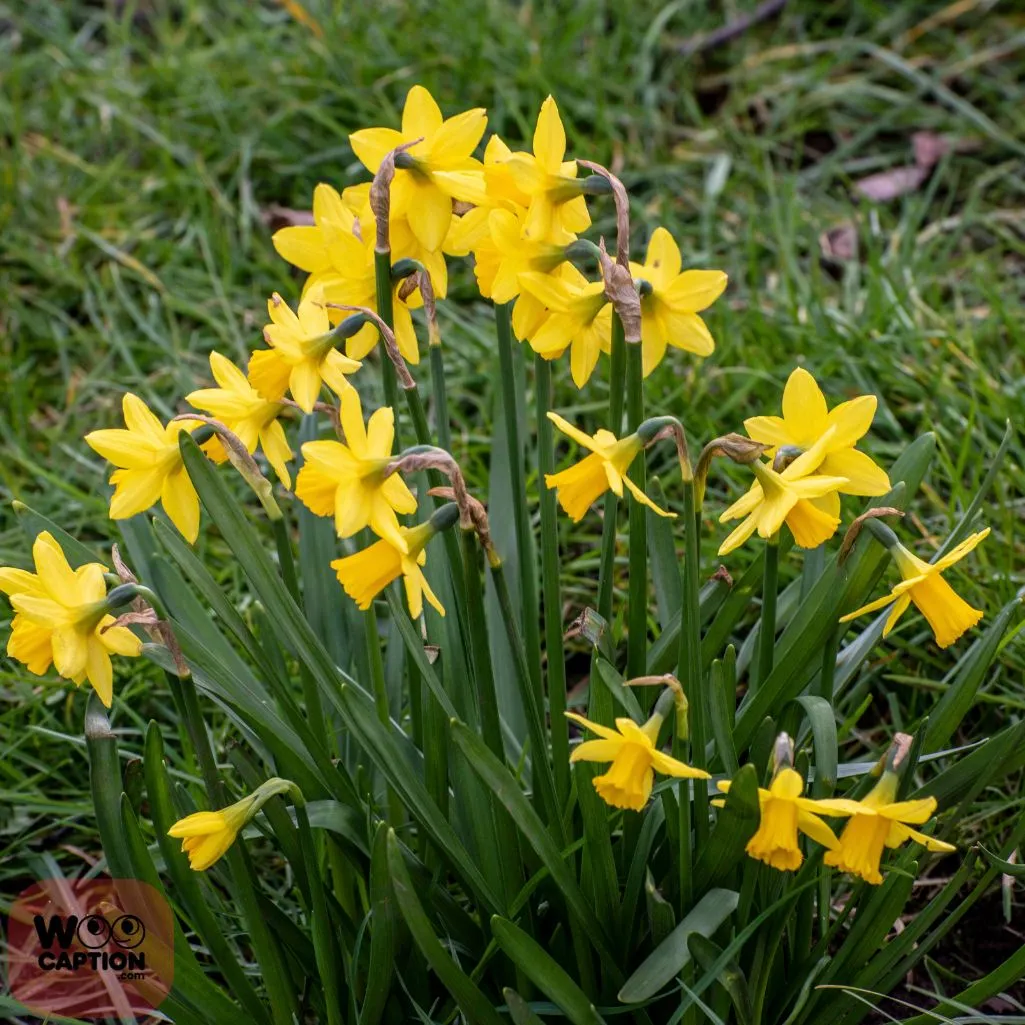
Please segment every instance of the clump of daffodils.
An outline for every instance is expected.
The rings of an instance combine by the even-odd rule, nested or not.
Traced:
[[[900,873],[887,852],[912,843],[935,855],[956,850],[935,835],[936,798],[912,792],[911,738],[897,732],[873,771],[835,784],[793,717],[813,706],[829,732],[847,713],[830,688],[845,624],[885,608],[884,639],[914,605],[942,649],[954,644],[983,619],[947,578],[990,532],[982,529],[937,558],[881,522],[901,512],[885,504],[857,516],[857,501],[896,495],[872,434],[876,395],[832,396],[804,366],[781,377],[778,409],[720,425],[724,433],[696,449],[685,427],[689,406],[646,411],[644,381],[666,364],[682,376],[729,342],[720,317],[727,273],[692,263],[686,241],[655,225],[631,260],[630,204],[621,181],[571,146],[555,99],[542,101],[529,145],[518,148],[492,133],[480,107],[447,114],[419,84],[407,94],[398,124],[360,128],[348,140],[369,181],[319,183],[312,196],[312,223],[281,228],[270,242],[282,258],[282,291],[267,299],[267,321],[245,360],[208,353],[212,383],[179,397],[189,408],[162,420],[135,394],[120,395],[123,423],[90,432],[85,444],[110,467],[109,517],[117,522],[150,513],[174,525],[165,537],[193,584],[205,551],[201,506],[234,552],[244,530],[274,535],[273,558],[238,559],[267,607],[277,598],[286,636],[277,649],[251,638],[269,682],[259,708],[279,702],[296,734],[317,733],[317,750],[303,764],[317,790],[338,786],[352,808],[324,799],[325,819],[378,830],[402,915],[416,898],[401,878],[414,851],[405,834],[422,829],[420,848],[486,841],[525,820],[538,827],[498,852],[499,885],[459,846],[450,863],[477,877],[467,889],[482,910],[507,912],[545,858],[544,887],[581,863],[588,895],[607,881],[615,904],[619,869],[649,842],[648,886],[674,888],[679,920],[693,910],[701,861],[733,846],[745,904],[820,872],[819,922],[830,920],[830,871],[876,886]],[[0,587],[14,610],[6,652],[33,673],[89,684],[110,708],[118,659],[148,656],[167,669],[167,651],[143,644],[143,592],[114,551],[115,576],[99,561],[72,565],[66,536],[43,531],[31,543],[32,569],[0,566]],[[276,777],[228,804],[184,658],[173,637],[200,622],[196,614],[161,622],[165,647],[174,649],[176,696],[208,786],[207,803],[181,803],[157,833],[177,839],[193,871],[207,871],[226,856],[272,797],[290,796],[295,817],[268,814],[268,822],[306,862],[297,877],[322,979],[356,958],[333,949],[326,924],[357,913],[369,844],[334,838],[324,860],[296,785]],[[481,297],[494,303],[510,494],[500,507],[484,507],[485,483],[459,465],[462,403],[449,403],[443,311],[452,260],[468,260]],[[880,569],[900,575],[890,591],[841,616],[871,596],[868,577],[837,598],[814,653],[818,675],[806,688],[775,651],[780,560],[807,558],[808,577],[837,550],[836,573],[866,516]],[[738,588],[729,600],[739,611],[721,632],[709,628],[699,537],[714,530],[723,584],[745,548],[763,562],[762,590]],[[563,514],[593,541],[593,574],[575,573],[572,601],[583,591],[589,611],[569,630],[558,524]],[[710,647],[746,630],[758,610],[757,642],[746,646],[735,687]],[[263,506],[227,517],[221,483],[237,469]],[[578,631],[593,644],[591,671],[572,679],[563,643]],[[615,204],[616,239],[588,237],[596,203]],[[650,676],[656,618],[677,675]],[[525,438],[519,360],[526,360],[535,414]],[[182,646],[212,681],[206,632]],[[282,737],[268,737],[231,707],[262,742],[261,759],[278,759]],[[232,619],[231,655],[249,641],[246,609]],[[627,681],[619,688],[603,672],[624,646]],[[327,898],[315,882],[326,859],[337,891]],[[473,771],[481,784],[469,805],[458,791]],[[650,454],[660,456],[658,489],[647,484]],[[207,588],[204,595],[221,621],[226,599]],[[469,747],[450,763],[451,739],[461,735]],[[590,906],[584,897],[566,903],[577,916]],[[289,267],[303,277],[289,295]],[[322,577],[301,580],[312,560]]]

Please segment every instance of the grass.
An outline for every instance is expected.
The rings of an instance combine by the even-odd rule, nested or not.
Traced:
[[[698,441],[738,427],[745,416],[775,410],[784,379],[796,364],[808,365],[835,400],[868,390],[880,396],[873,451],[886,464],[922,430],[936,431],[940,451],[922,499],[901,530],[928,553],[968,505],[1009,420],[1019,419],[1025,375],[1025,85],[1025,39],[1010,4],[790,3],[780,17],[707,54],[683,56],[685,41],[719,26],[726,15],[719,5],[585,0],[572,5],[481,0],[471,18],[458,0],[358,4],[307,0],[322,37],[276,4],[76,3],[0,6],[0,563],[24,561],[24,538],[10,511],[10,499],[25,500],[85,540],[106,536],[104,469],[79,439],[86,430],[115,421],[121,392],[131,388],[164,414],[201,379],[211,347],[240,360],[258,342],[263,302],[274,289],[295,296],[298,285],[271,249],[264,211],[275,205],[304,208],[320,179],[342,185],[363,178],[346,141],[355,127],[394,122],[409,85],[427,84],[447,111],[486,105],[491,127],[515,143],[529,137],[538,104],[552,91],[568,125],[571,153],[608,163],[624,178],[634,200],[635,246],[660,222],[683,241],[686,264],[727,269],[731,288],[709,320],[719,348],[701,367],[681,355],[666,361],[645,389],[648,409],[678,414]],[[80,695],[38,682],[12,662],[0,662],[0,872],[7,882],[43,872],[49,855],[73,862],[97,847],[84,785]],[[478,483],[486,476],[495,366],[491,313],[474,301],[472,276],[463,268],[441,312],[457,453]],[[1022,438],[1018,435],[986,507],[993,534],[958,585],[992,613],[1021,587]],[[933,699],[946,665],[919,620],[909,622],[872,667],[873,715],[914,719]],[[854,197],[858,178],[909,163],[917,130],[957,141],[919,190],[878,206]],[[1022,652],[1011,642],[960,742],[969,742],[1025,709]],[[169,695],[151,670],[140,666],[119,679],[125,748],[137,747],[147,718],[175,722]],[[592,545],[564,524],[569,578],[564,595],[575,611],[591,599],[597,557]],[[981,838],[1000,833],[1023,799],[1010,792],[986,795],[974,822]],[[580,395],[562,382],[556,396],[561,411],[592,417],[606,404],[602,384]],[[823,260],[821,236],[845,224],[857,235],[855,260]],[[737,492],[739,477],[714,481],[715,499]],[[598,228],[611,232],[611,208],[599,209]]]

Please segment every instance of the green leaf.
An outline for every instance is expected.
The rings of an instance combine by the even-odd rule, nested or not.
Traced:
[[[665,822],[664,805],[660,802],[652,802],[643,813],[643,822],[633,851],[622,899],[618,931],[622,939],[621,947],[625,954],[629,952],[633,934],[637,925],[637,911],[643,886],[648,873],[649,860],[655,839]]]
[[[723,968],[718,971],[718,980],[728,994],[733,1004],[738,1025],[748,1025],[752,1020],[752,1010],[750,994],[745,974],[735,962],[731,961]],[[704,971],[711,970],[724,951],[711,940],[698,933],[691,933],[688,942],[691,955]]]
[[[714,659],[710,672],[710,717],[716,753],[727,776],[735,775],[740,766],[733,740],[733,732],[736,696],[736,651],[731,644],[726,650],[723,659]]]
[[[745,857],[745,847],[758,828],[760,817],[758,790],[758,774],[753,764],[746,764],[735,775],[707,842],[701,849],[694,870],[696,888],[699,893],[724,882],[738,862]]]
[[[521,996],[516,991],[506,987],[503,991],[510,1017],[515,1025],[545,1025]]]
[[[832,790],[837,780],[838,754],[838,744],[835,715],[831,704],[823,696],[803,695],[795,699],[796,703],[801,706],[810,724],[815,754],[815,778],[825,792]]]
[[[678,975],[692,959],[688,943],[693,932],[705,937],[711,937],[733,913],[739,901],[739,895],[735,890],[713,889],[708,891],[665,940],[635,971],[620,990],[618,998],[622,1003],[637,1003],[653,997],[665,985]]]
[[[624,685],[624,679],[618,671],[604,658],[599,655],[595,648],[594,663],[596,670],[595,677],[608,691],[624,713],[636,722],[643,722],[645,717],[634,691]]]
[[[497,760],[481,739],[456,720],[452,725],[452,737],[472,768],[491,789],[550,873],[567,904],[582,926],[589,940],[602,957],[608,959],[610,970],[614,970],[609,940],[606,931],[597,918],[590,903],[580,889],[561,852],[521,789],[520,785],[503,764]]]
[[[1010,876],[1014,878],[1025,878],[1025,864],[1015,862],[1005,861],[985,848],[983,845],[979,844],[978,848],[989,862],[993,866],[999,869],[1002,874]]]
[[[978,637],[945,680],[946,688],[937,705],[930,711],[928,731],[924,743],[924,749],[928,754],[944,747],[953,735],[972,706],[979,688],[990,669],[1011,620],[1020,609],[1025,589],[1021,589],[1001,610],[982,635]]]
[[[645,509],[648,553],[660,627],[664,630],[675,617],[678,623],[682,604],[682,587],[679,563],[676,555],[672,521],[666,517],[660,516],[650,509]],[[665,508],[665,496],[658,476],[649,480],[648,491],[652,500],[661,508]]]
[[[90,692],[87,703],[85,717],[85,735],[90,767],[90,783],[97,828],[110,873],[115,878],[135,878],[122,824],[120,805],[122,781],[116,736],[111,729],[107,713],[95,692]]]
[[[491,920],[492,932],[499,946],[541,991],[562,1009],[568,1019],[576,1025],[604,1025],[604,1021],[586,995],[560,965],[529,935],[512,922],[494,915]]]
[[[359,1025],[376,1025],[384,1011],[392,987],[395,947],[395,921],[394,898],[391,889],[387,842],[389,829],[383,822],[378,825],[372,845],[370,872],[370,913],[371,943],[367,985],[359,1017]]]
[[[453,959],[436,936],[432,925],[420,902],[404,863],[403,856],[394,830],[389,829],[387,836],[387,860],[396,902],[417,945],[440,980],[449,991],[469,1021],[483,1025],[503,1025],[502,1019],[484,995]]]
[[[672,904],[666,900],[657,887],[650,869],[646,869],[644,884],[646,909],[649,923],[651,943],[655,946],[661,944],[676,926],[676,915]]]

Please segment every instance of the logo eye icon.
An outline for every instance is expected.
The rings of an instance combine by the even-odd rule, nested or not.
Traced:
[[[135,915],[128,914],[120,917],[114,922],[111,931],[111,937],[116,944],[123,948],[133,949],[139,946],[145,938],[146,932],[143,922]]]
[[[111,925],[100,915],[91,915],[84,918],[79,924],[76,933],[78,941],[85,947],[91,949],[98,949],[106,945],[111,937]]]

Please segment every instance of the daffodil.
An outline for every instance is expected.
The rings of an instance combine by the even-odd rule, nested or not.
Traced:
[[[935,812],[937,803],[934,797],[895,802],[898,784],[897,775],[887,769],[871,792],[860,802],[838,799],[829,803],[844,807],[844,813],[851,816],[840,837],[838,848],[826,852],[824,862],[876,885],[881,883],[880,861],[884,848],[897,848],[909,839],[922,845],[932,852],[953,852],[957,848],[910,828],[925,823]]]
[[[201,425],[200,421],[172,421],[164,426],[140,398],[127,392],[121,401],[126,429],[102,429],[87,434],[84,439],[91,448],[117,468],[108,480],[116,487],[110,503],[109,515],[114,520],[126,519],[143,512],[159,501],[170,519],[188,541],[193,544],[198,536],[200,513],[199,498],[185,469],[177,440],[183,431],[191,432]]]
[[[952,645],[969,629],[977,624],[983,616],[982,610],[976,609],[959,596],[942,576],[943,572],[962,559],[987,537],[991,530],[987,528],[972,535],[935,563],[926,563],[897,542],[890,551],[902,575],[902,581],[887,595],[870,603],[843,617],[840,622],[847,622],[862,615],[893,605],[884,627],[883,637],[887,636],[912,602],[925,617],[933,631],[937,643],[942,649]]]
[[[453,200],[476,204],[484,199],[484,183],[481,165],[472,155],[486,128],[487,118],[484,108],[474,108],[445,120],[436,101],[424,87],[416,84],[407,94],[401,121],[401,130],[379,127],[357,131],[349,137],[353,152],[369,171],[376,173],[386,155],[399,146],[419,140],[402,155],[413,166],[397,168],[391,187],[392,216],[406,218],[414,235],[430,251],[439,250],[444,242],[452,217]]]
[[[576,428],[554,412],[548,412],[547,416],[558,429],[590,452],[582,461],[558,473],[545,475],[545,487],[557,489],[558,502],[575,522],[579,522],[594,501],[610,488],[618,497],[622,497],[624,484],[634,498],[661,516],[670,517],[674,515],[660,508],[625,475],[633,460],[644,448],[644,441],[636,432],[620,440],[608,430],[600,429],[592,437]]]
[[[566,243],[554,243],[534,240],[524,235],[522,229],[523,219],[503,208],[490,211],[488,222],[495,253],[493,265],[486,262],[487,271],[494,271],[482,281],[478,256],[476,270],[482,293],[497,303],[506,303],[517,297],[521,291],[521,275],[532,272],[546,276],[566,262]]]
[[[569,263],[558,277],[534,271],[522,273],[519,278],[521,288],[541,303],[551,314],[537,329],[526,337],[533,350],[547,360],[558,358],[569,347],[571,355],[571,375],[577,387],[582,388],[589,379],[602,352],[609,352],[611,345],[612,308],[605,294],[603,281],[590,282]]]
[[[326,440],[307,442],[301,447],[304,463],[297,477],[296,495],[315,515],[334,516],[339,537],[348,538],[367,526],[400,551],[405,551],[405,543],[396,515],[416,512],[416,500],[397,473],[385,476],[385,470],[392,458],[391,452],[394,438],[394,411],[389,407],[380,407],[371,415],[368,425],[364,426],[360,398],[354,388],[342,395],[340,416],[347,444]]]
[[[279,402],[288,390],[298,406],[307,414],[313,411],[323,383],[339,396],[352,387],[345,378],[360,368],[361,364],[357,359],[344,355],[336,349],[323,291],[318,288],[307,293],[299,304],[298,312],[294,312],[277,292],[268,302],[268,310],[272,323],[264,327],[264,339],[271,348],[252,352],[249,365],[249,380],[261,396],[272,402]]]
[[[616,718],[616,730],[593,722],[576,713],[566,712],[568,718],[597,734],[600,739],[584,741],[573,749],[569,761],[613,762],[608,771],[593,780],[595,791],[612,807],[641,811],[650,797],[655,772],[683,779],[709,779],[708,773],[685,764],[658,750],[656,744],[663,717],[656,713],[642,727],[629,718]]]
[[[194,391],[186,396],[186,402],[216,418],[242,441],[250,455],[260,446],[275,472],[286,488],[291,487],[291,478],[286,465],[293,455],[278,417],[286,407],[283,403],[267,400],[260,394],[238,367],[214,350],[209,358],[212,375],[219,387]],[[207,453],[217,462],[224,462],[228,457],[221,440],[215,436],[208,444]]]
[[[641,335],[643,376],[648,376],[663,359],[668,345],[705,357],[712,353],[715,343],[699,313],[712,304],[723,292],[727,283],[727,275],[721,271],[695,270],[682,271],[681,251],[666,228],[658,227],[651,236],[644,264],[630,263],[630,271],[633,279],[647,283],[641,289]]]
[[[195,812],[175,822],[168,831],[169,836],[182,840],[182,851],[188,855],[191,868],[195,871],[205,871],[211,867],[228,851],[245,825],[253,819],[265,803],[273,797],[291,792],[297,795],[293,800],[301,800],[301,795],[290,781],[275,777],[262,783],[253,793],[224,809]]]
[[[822,438],[779,473],[759,461],[749,464],[757,479],[745,495],[722,513],[720,523],[745,517],[742,523],[728,536],[719,549],[719,555],[725,555],[741,545],[757,531],[760,536],[767,539],[774,537],[785,522],[791,530],[798,545],[805,548],[814,548],[828,540],[839,526],[839,501],[835,493],[847,482],[845,477],[814,474],[813,469],[821,463],[822,452],[832,437],[832,427]]]
[[[794,871],[802,864],[803,856],[798,840],[799,831],[831,851],[838,846],[838,840],[828,825],[820,819],[821,815],[847,815],[847,802],[834,802],[827,799],[815,800],[803,797],[804,781],[792,767],[783,767],[775,775],[768,789],[759,788],[760,824],[746,846],[747,855],[782,871]],[[730,780],[717,783],[720,792],[729,792],[731,785]]]
[[[753,417],[745,421],[745,428],[752,439],[774,447],[768,452],[772,458],[780,448],[810,451],[828,433],[829,441],[818,450],[821,461],[809,471],[824,475],[846,478],[846,483],[838,489],[840,493],[861,496],[877,496],[885,494],[891,488],[887,473],[865,454],[854,447],[870,428],[877,406],[877,398],[872,395],[863,395],[842,403],[829,410],[822,392],[812,375],[801,367],[791,373],[784,390],[782,405],[782,417],[770,416]]]
[[[430,587],[421,568],[426,562],[426,544],[437,530],[429,521],[412,528],[399,526],[399,545],[385,538],[350,556],[334,560],[331,565],[344,589],[362,611],[368,609],[377,595],[392,582],[402,577],[410,615],[416,620],[422,614],[424,597],[442,616],[446,612]]]
[[[106,599],[105,566],[92,562],[72,570],[60,546],[49,532],[41,532],[33,543],[34,573],[10,567],[0,567],[0,590],[7,594],[15,615],[7,648],[7,654],[25,664],[32,674],[41,675],[53,664],[60,675],[78,685],[87,680],[107,708],[112,703],[112,653],[132,657],[140,655],[142,642],[128,629],[117,625]]]
[[[389,241],[392,264],[404,259],[417,261],[429,272],[436,299],[446,298],[448,280],[447,267],[444,254],[449,251],[449,239],[459,218],[453,218],[452,226],[441,249],[431,250],[422,244],[413,232],[406,217],[397,217],[392,214],[389,219]],[[345,188],[341,195],[342,202],[354,214],[356,223],[352,231],[367,241],[376,238],[375,220],[370,203],[370,193],[371,183],[365,182]],[[450,255],[466,255],[467,251],[459,253],[453,251]],[[321,185],[319,189],[329,187]]]
[[[304,285],[303,298],[326,303],[364,307],[377,311],[374,244],[375,236],[372,223],[364,227],[334,188],[322,183],[315,188],[313,208],[315,226],[284,227],[274,234],[272,241],[281,256],[310,275]],[[410,311],[423,303],[418,289],[404,299],[399,296],[400,282],[392,282],[393,331],[399,348],[407,363],[419,363],[418,348]],[[379,338],[378,328],[369,322],[346,341],[346,354],[353,360],[360,360],[373,349]],[[327,308],[327,316],[331,324],[339,323],[348,314],[342,310]],[[428,257],[422,261],[431,273],[436,294],[441,295],[435,266]]]
[[[533,138],[533,150],[531,154],[519,152],[511,154],[506,161],[512,184],[529,199],[524,231],[535,240],[559,240],[563,234],[583,231],[591,224],[586,202],[578,187],[576,162],[565,160],[566,136],[555,100],[549,95],[541,106]]]

